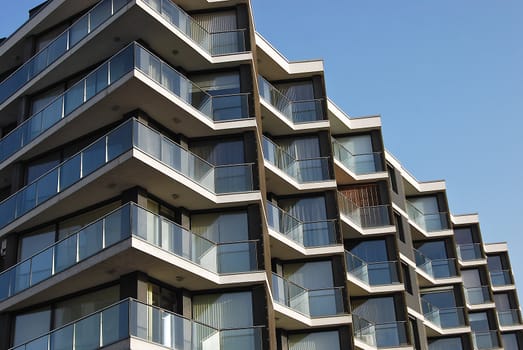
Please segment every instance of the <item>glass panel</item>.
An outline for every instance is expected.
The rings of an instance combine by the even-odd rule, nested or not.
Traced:
[[[69,114],[81,105],[85,100],[85,93],[84,88],[85,82],[86,81],[82,80],[68,90],[65,94],[65,101],[64,114],[67,115]]]
[[[313,332],[294,334],[290,334],[288,338],[289,350],[321,350],[326,349],[333,350],[337,350],[341,349],[340,344],[338,331],[329,331],[327,332]]]
[[[95,30],[99,25],[107,20],[111,16],[111,12],[112,8],[111,0],[104,0],[91,10],[89,18],[90,20],[90,31]]]
[[[102,330],[102,334],[101,345],[102,347],[118,341],[128,336],[129,328],[129,306],[128,302],[124,302],[104,310],[101,314]]]
[[[13,345],[16,346],[49,332],[51,323],[51,312],[48,308],[43,310],[35,311],[27,314],[17,315],[14,322],[14,330]]]
[[[63,190],[67,188],[78,181],[81,177],[81,153],[71,158],[61,165],[60,170],[60,190]]]
[[[75,323],[75,337],[74,341],[76,349],[83,349],[87,350],[92,349],[98,349],[100,346],[100,322],[101,314],[95,314]]]
[[[53,332],[50,336],[50,350],[70,350],[74,348],[73,344],[74,332],[74,325],[70,325],[68,326]]]
[[[106,160],[106,139],[102,138],[84,150],[82,152],[82,177],[89,175],[104,164]]]
[[[59,170],[60,169],[56,168],[42,177],[37,180],[37,196],[35,206],[40,204],[44,202],[48,199],[54,196],[58,191],[58,180]]]
[[[79,260],[82,260],[90,256],[95,254],[103,248],[103,227],[102,222],[97,222],[85,228],[78,234],[79,246],[78,252]]]
[[[31,285],[36,284],[45,279],[51,276],[53,272],[53,264],[54,246],[43,251],[32,257],[31,262]]]
[[[55,273],[60,272],[73,265],[77,262],[77,243],[78,235],[74,235],[70,237],[57,243],[55,249]]]

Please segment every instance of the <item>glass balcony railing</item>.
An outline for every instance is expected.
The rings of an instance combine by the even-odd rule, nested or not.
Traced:
[[[479,243],[473,243],[469,244],[461,244],[457,245],[457,250],[458,258],[462,261],[470,261],[479,260],[484,258],[482,252],[481,244]]]
[[[186,36],[211,55],[223,55],[244,52],[246,51],[245,37],[246,33],[246,29],[240,29],[216,32],[209,32],[184,11],[170,0],[143,0],[146,4],[170,24],[182,32]]]
[[[289,281],[278,275],[273,273],[272,282],[272,291],[274,301],[295,311],[312,318],[332,316],[338,315],[344,313],[343,293],[343,287],[335,287],[319,289],[308,289]]]
[[[518,309],[513,309],[509,310],[497,311],[498,319],[500,327],[501,326],[511,326],[518,325],[522,324],[520,314],[520,310]]]
[[[437,326],[442,329],[448,329],[462,327],[466,326],[465,318],[464,309],[463,307],[439,308],[422,299],[422,307],[424,316],[426,320]]]
[[[294,101],[290,99],[267,81],[262,76],[258,76],[258,83],[261,98],[272,106],[282,114],[285,118],[293,123],[306,123],[320,121],[324,119],[323,104],[323,99],[316,99],[300,101]]]
[[[492,331],[473,332],[472,334],[473,342],[473,346],[474,350],[486,350],[497,349],[501,348],[499,342],[497,331],[491,330]]]
[[[257,241],[248,241],[217,243],[195,234],[173,222],[138,206],[134,202],[121,207],[65,238],[46,248],[25,260],[0,273],[0,302],[45,280],[97,254],[103,250],[132,236],[143,240],[152,245],[189,261],[205,269],[217,274],[241,273],[254,271],[258,270],[257,254]]]
[[[387,205],[367,206],[361,207],[356,204],[346,196],[340,192],[338,192],[338,202],[341,213],[353,222],[362,228],[371,228],[390,226],[389,206]]]
[[[132,337],[162,346],[168,349],[189,349],[194,350],[217,349],[234,349],[259,350],[263,349],[262,340],[262,327],[252,327],[220,330],[154,306],[148,305],[132,299],[126,299],[75,321],[21,345],[16,346],[11,350],[54,350],[69,349],[74,350],[99,349]]]
[[[0,229],[63,191],[111,161],[133,148],[137,148],[206,189],[217,194],[252,191],[252,164],[244,164],[216,167],[184,149],[158,132],[133,119],[119,126],[78,153],[41,176],[0,203]]]
[[[319,157],[307,159],[295,159],[267,137],[263,137],[263,152],[265,160],[272,164],[289,176],[301,183],[327,181],[332,179],[330,169],[328,157]]]
[[[387,348],[408,346],[409,344],[407,333],[407,323],[403,321],[392,322],[376,324],[369,321],[357,315],[353,314],[352,317],[354,337],[368,345],[375,348]]]
[[[345,251],[346,262],[347,262],[348,273],[362,282],[370,286],[381,286],[386,285],[399,284],[398,273],[398,261],[368,262],[367,262],[348,251]]]
[[[280,208],[267,201],[267,218],[269,227],[273,230],[281,234],[304,247],[311,248],[309,247],[331,246],[337,244],[336,233],[336,220],[327,220],[311,222],[303,222],[294,217]]]
[[[4,80],[0,84],[0,105],[12,95],[39,74],[73,48],[83,39],[111,18],[130,1],[128,0],[103,0],[76,21],[66,30]]]
[[[497,287],[498,286],[506,286],[514,284],[511,271],[509,270],[500,270],[496,271],[489,271],[492,285]]]
[[[428,232],[432,232],[445,230],[449,230],[448,214],[447,212],[431,213],[424,213],[421,211],[408,201],[407,202],[407,211],[409,218],[415,222],[419,227]]]
[[[348,169],[357,175],[371,174],[384,171],[383,168],[383,157],[381,152],[376,152],[361,154],[354,154],[347,149],[333,137],[332,142],[334,157],[344,165]]]
[[[430,259],[418,250],[414,249],[417,267],[422,270],[434,279],[457,277],[456,259],[452,258],[446,259]]]
[[[472,305],[478,305],[493,302],[490,295],[489,286],[480,286],[474,287],[464,288],[467,304]]]
[[[67,118],[71,113],[89,101],[95,96],[105,90],[134,69],[138,70],[189,105],[196,109],[208,118],[214,121],[235,120],[249,117],[248,104],[249,94],[238,94],[213,96],[206,92],[138,44],[132,43],[55,99],[41,110],[29,118],[2,139],[0,141],[0,162],[4,161],[63,119]]]

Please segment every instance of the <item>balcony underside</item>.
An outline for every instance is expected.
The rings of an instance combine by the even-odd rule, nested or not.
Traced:
[[[386,285],[379,285],[371,286],[366,284],[359,280],[355,277],[348,273],[347,274],[347,279],[349,283],[349,293],[351,297],[360,297],[365,296],[369,297],[378,294],[383,294],[399,292],[404,291],[405,289],[403,284],[398,283]]]
[[[54,276],[0,303],[0,312],[18,309],[63,296],[116,280],[121,276],[136,271],[141,271],[156,279],[174,287],[185,288],[196,291],[223,288],[231,288],[265,283],[267,274],[263,271],[218,275],[180,257],[150,244],[135,237],[131,237],[114,245]]]
[[[262,108],[263,130],[273,136],[281,136],[290,134],[309,133],[325,130],[329,128],[329,120],[321,120],[313,122],[301,123],[294,123],[288,119],[272,105],[260,97],[260,104]]]
[[[355,239],[364,237],[369,236],[377,236],[389,234],[394,234],[396,229],[394,225],[390,225],[378,227],[371,227],[363,228],[359,226],[355,223],[349,218],[342,214],[341,215],[341,228],[343,235],[344,239]]]
[[[352,320],[351,316],[347,314],[343,315],[337,315],[324,317],[312,318],[295,311],[290,308],[281,305],[277,303],[273,303],[274,309],[276,316],[276,327],[288,330],[295,330],[311,328],[326,327],[344,325],[348,325]]]
[[[452,335],[457,335],[471,332],[471,330],[470,326],[465,326],[453,328],[449,328],[443,329],[435,325],[428,321],[424,320],[425,330],[428,338],[429,337],[436,337]]]
[[[334,163],[335,167],[334,167],[336,178],[339,184],[345,185],[352,184],[362,181],[372,181],[385,180],[388,176],[388,172],[378,172],[367,174],[362,174],[358,175],[346,168],[341,162],[334,158]]]
[[[0,236],[15,230],[24,230],[74,212],[119,195],[125,190],[137,186],[141,186],[155,196],[175,206],[182,206],[190,210],[200,209],[221,208],[261,202],[261,195],[259,191],[220,195],[214,194],[163,164],[142,152],[135,149],[124,154],[96,171],[11,223],[0,230]]]
[[[342,244],[338,245],[323,246],[317,247],[304,247],[281,234],[270,229],[269,230],[271,250],[271,255],[273,258],[288,259],[305,259],[313,257],[330,256],[344,253],[344,248]]]
[[[278,195],[286,195],[304,192],[317,192],[334,189],[336,188],[336,180],[318,181],[313,181],[304,183],[300,183],[269,162],[265,160],[265,173],[267,184],[267,190]]]

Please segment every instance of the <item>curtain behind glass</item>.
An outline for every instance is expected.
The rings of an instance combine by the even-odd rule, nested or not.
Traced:
[[[314,99],[314,91],[312,82],[302,82],[298,83],[289,83],[275,84],[274,86],[291,101],[303,101],[310,100]]]
[[[458,338],[446,338],[438,339],[429,343],[429,350],[461,350],[462,348],[462,343],[461,338],[457,337]]]
[[[288,213],[292,216],[303,222],[314,222],[327,220],[327,215],[325,199],[322,195],[317,197],[301,198],[283,199],[278,202],[278,206]],[[304,225],[303,232],[303,242],[305,246],[318,246],[330,244],[329,237],[329,233],[324,231],[330,229],[327,223],[323,224],[318,224]]]
[[[319,332],[311,333],[293,334],[289,335],[288,342],[289,350],[336,350],[340,349],[339,336],[338,331],[330,331],[328,332]]]
[[[395,302],[393,297],[383,297],[379,298],[370,298],[366,300],[358,300],[353,303],[353,313],[365,319],[374,323],[379,324],[391,322],[395,322],[396,320]]]
[[[193,318],[197,321],[218,329],[253,327],[252,298],[251,292],[240,292],[238,293],[210,294],[204,295],[197,295],[193,297]]]

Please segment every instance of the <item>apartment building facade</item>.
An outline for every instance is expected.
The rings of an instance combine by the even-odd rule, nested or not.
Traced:
[[[322,61],[290,62],[255,31],[249,0],[50,0],[31,10],[29,19],[0,45],[0,349],[244,349],[248,350],[377,349],[523,349],[523,322],[506,244],[484,244],[477,215],[453,215],[449,212],[444,181],[419,182],[384,148],[379,117],[351,118],[327,98]]]

